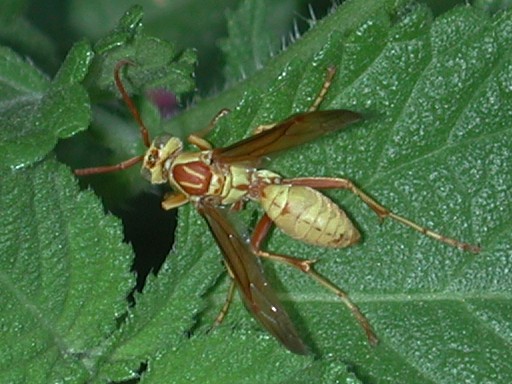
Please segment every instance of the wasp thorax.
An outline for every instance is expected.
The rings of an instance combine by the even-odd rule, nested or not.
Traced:
[[[169,168],[176,156],[182,152],[183,144],[181,140],[175,137],[168,135],[164,135],[156,138],[155,139],[146,153],[144,157],[143,165],[141,171],[142,176],[148,180],[153,184],[160,184],[168,181]]]

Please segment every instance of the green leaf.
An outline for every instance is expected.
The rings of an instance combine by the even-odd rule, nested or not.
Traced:
[[[91,88],[97,87],[102,91],[106,89],[116,91],[113,79],[113,72],[116,65],[122,61],[127,60],[134,64],[126,72],[130,73],[130,81],[138,88],[150,89],[158,87],[172,88],[173,92],[180,93],[190,91],[193,86],[193,82],[189,75],[187,80],[182,79],[190,73],[196,57],[188,51],[179,54],[173,44],[148,35],[143,32],[141,23],[143,14],[141,6],[133,6],[123,16],[114,29],[95,44],[94,49],[97,55],[97,59],[93,64],[89,80]]]
[[[235,110],[220,122],[211,139],[215,146],[223,146],[247,135],[255,125],[281,120],[293,112],[305,110],[321,84],[324,68],[333,64],[338,68],[337,78],[322,107],[365,111],[369,117],[364,124],[290,151],[274,160],[268,167],[288,176],[347,176],[388,207],[446,235],[482,245],[483,251],[477,255],[460,252],[389,221],[380,226],[376,217],[358,199],[345,192],[328,192],[334,201],[345,206],[365,237],[361,245],[344,250],[329,250],[308,246],[290,239],[277,230],[272,234],[266,249],[318,261],[317,270],[348,291],[372,323],[382,342],[376,349],[369,348],[361,330],[345,308],[312,281],[282,266],[268,266],[270,273],[293,302],[289,304],[302,332],[321,356],[338,356],[360,379],[383,382],[459,382],[463,376],[468,383],[510,378],[510,339],[511,281],[507,274],[511,267],[510,198],[511,97],[510,12],[491,18],[470,8],[458,8],[434,20],[426,7],[399,8],[394,11],[368,7],[352,2],[341,8],[257,74],[234,89],[178,118],[170,129],[192,129],[194,122],[208,119],[202,115],[227,106]],[[185,225],[187,237],[202,238],[205,227],[199,218]],[[222,288],[214,298],[220,307],[224,293]],[[228,318],[226,327],[244,320]]]
[[[216,383],[224,382],[229,383],[292,383],[296,382],[294,377],[297,372],[302,372],[314,365],[311,357],[307,358],[287,355],[283,359],[283,354],[270,343],[260,337],[255,336],[254,332],[235,332],[237,337],[233,339],[233,331],[223,326],[207,337],[197,337],[192,339],[181,348],[169,351],[163,358],[168,361],[174,361],[176,364],[156,364],[144,378],[143,383],[161,383],[166,378],[173,377],[173,383],[207,382]],[[186,373],[176,377],[176,372]],[[254,366],[260,367],[255,371]]]
[[[175,350],[179,345],[188,343],[187,332],[195,327],[197,318],[206,307],[201,295],[211,287],[221,272],[222,268],[215,249],[193,237],[189,238],[185,234],[175,245],[175,249],[189,249],[192,243],[195,251],[202,255],[209,254],[211,257],[198,261],[198,257],[191,257],[188,252],[175,251],[167,258],[173,262],[166,263],[156,278],[150,277],[142,294],[135,296],[137,304],[131,313],[129,320],[117,341],[117,346],[113,352],[110,360],[110,364],[105,366],[102,374],[106,377],[116,380],[126,379],[126,371],[134,369],[134,361],[141,362],[155,363],[150,357],[165,351]],[[187,212],[180,212],[180,217],[185,218],[184,222],[178,223],[182,233],[186,233],[187,229],[182,227],[186,222]]]
[[[218,0],[214,1],[190,0],[184,2],[174,1],[157,2],[150,0],[141,0],[136,2],[144,8],[144,31],[153,36],[173,42],[179,50],[196,48],[199,59],[199,65],[196,71],[196,75],[202,85],[201,89],[203,94],[207,94],[206,88],[219,87],[222,83],[219,77],[222,72],[221,66],[224,61],[217,47],[218,39],[226,36],[226,25],[225,14],[226,10],[235,8],[240,0]],[[107,1],[95,0],[85,2],[71,0],[69,8],[69,18],[78,36],[87,36],[96,39],[105,35],[112,25],[112,20],[116,20],[124,10],[132,5],[134,1],[124,0]],[[289,13],[286,17],[291,17]],[[105,21],[110,19],[110,23]]]
[[[227,12],[227,22],[229,38],[221,41],[220,45],[226,58],[226,63],[224,77],[232,82],[242,76],[247,77],[251,75],[266,64],[271,57],[280,49],[280,39],[286,32],[282,27],[287,27],[289,23],[283,23],[285,15],[292,16],[294,3],[290,1],[282,1],[277,4],[268,0],[246,1],[242,2],[236,12]],[[273,22],[278,28],[272,27]]]
[[[133,284],[133,276],[128,272],[131,261],[131,249],[119,242],[122,235],[117,221],[113,217],[104,215],[102,207],[90,192],[78,192],[75,181],[66,168],[52,160],[47,160],[39,164],[16,171],[1,171],[0,206],[2,225],[0,232],[0,281],[2,293],[0,297],[2,338],[0,350],[1,366],[0,381],[5,383],[86,382],[109,348],[109,338],[118,327],[117,320],[127,309],[126,296]]]
[[[87,70],[93,54],[86,42],[76,43],[62,66],[58,76],[52,84],[31,64],[23,60],[14,52],[6,48],[0,49],[0,66],[2,73],[0,88],[2,94],[0,111],[4,117],[0,125],[0,164],[4,167],[17,168],[31,164],[47,155],[55,146],[58,138],[64,138],[86,128],[90,121],[90,109],[88,95],[80,83],[83,79],[83,75]]]

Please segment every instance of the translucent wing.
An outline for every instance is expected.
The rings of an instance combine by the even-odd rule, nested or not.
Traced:
[[[350,124],[361,120],[362,116],[358,113],[346,110],[328,110],[322,111],[307,112],[296,114],[270,128],[227,147],[214,149],[213,154],[214,161],[225,163],[248,162],[256,162],[263,156],[269,155],[313,140],[318,137],[330,132],[345,128]]]
[[[199,203],[198,210],[206,220],[223,254],[226,264],[233,274],[236,285],[247,308],[260,323],[289,350],[298,354],[308,354],[309,350],[298,334],[291,320],[279,301],[265,277],[258,257],[252,252],[248,243],[244,241],[223,213],[216,207],[203,203]]]

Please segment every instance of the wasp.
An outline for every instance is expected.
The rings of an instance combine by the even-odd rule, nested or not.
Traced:
[[[362,120],[362,114],[347,110],[318,110],[334,78],[335,67],[328,68],[324,82],[312,104],[306,112],[294,114],[281,122],[257,127],[252,136],[223,148],[215,148],[204,138],[230,110],[222,109],[205,129],[189,136],[186,141],[197,148],[196,152],[184,151],[184,141],[170,135],[162,135],[151,142],[148,131],[122,82],[120,71],[131,61],[120,61],[115,68],[114,77],[117,88],[139,126],[143,142],[148,149],[146,153],[114,165],[74,170],[76,175],[87,175],[118,171],[142,162],[142,175],[153,184],[169,183],[174,192],[167,194],[162,202],[163,209],[170,210],[191,202],[206,221],[224,257],[224,262],[232,281],[225,304],[216,319],[214,324],[220,324],[227,312],[236,288],[240,293],[244,304],[256,319],[287,349],[298,354],[306,354],[310,352],[264,274],[260,259],[268,259],[287,264],[305,273],[338,296],[350,310],[365,332],[370,344],[377,345],[378,339],[368,320],[345,292],[313,269],[314,261],[264,251],[262,245],[273,224],[287,235],[303,242],[321,247],[340,248],[351,246],[360,240],[361,235],[342,209],[318,190],[323,189],[343,189],[352,192],[382,219],[390,218],[436,240],[466,251],[479,252],[479,247],[444,236],[396,214],[380,204],[348,179],[327,177],[286,178],[272,171],[259,168],[263,157],[294,147]],[[238,210],[249,200],[260,204],[264,212],[255,227],[249,241],[244,239],[229,220],[223,206]]]

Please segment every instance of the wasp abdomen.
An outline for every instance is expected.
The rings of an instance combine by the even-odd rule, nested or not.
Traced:
[[[349,246],[360,239],[360,234],[343,211],[328,198],[316,190],[310,187],[274,184],[265,186],[261,193],[261,204],[267,214],[282,231],[294,238],[315,245],[338,248]]]

